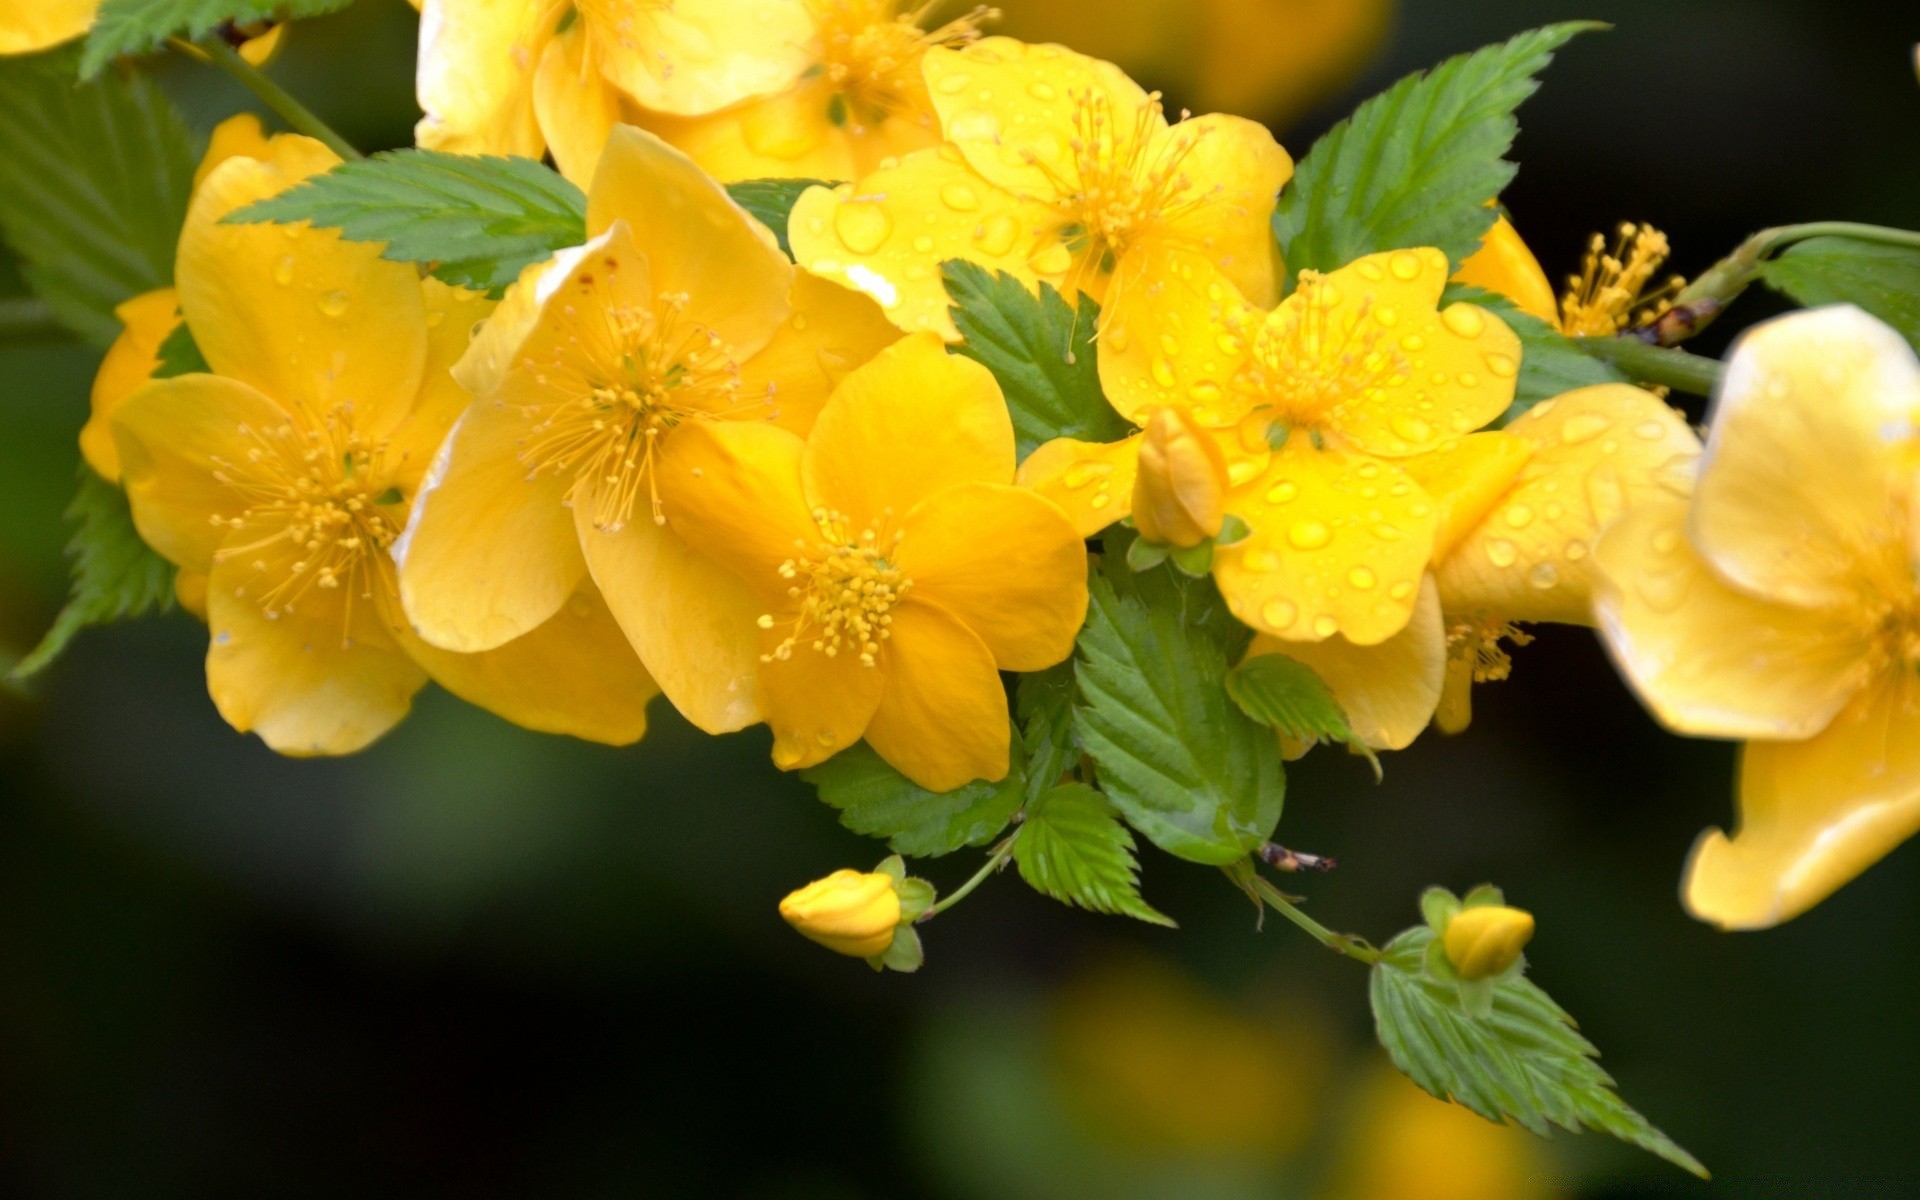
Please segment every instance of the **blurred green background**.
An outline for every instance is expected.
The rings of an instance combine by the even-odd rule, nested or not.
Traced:
[[[1475,728],[1390,757],[1382,786],[1358,762],[1324,751],[1294,769],[1282,841],[1341,858],[1337,874],[1300,882],[1321,921],[1381,938],[1413,922],[1420,887],[1495,879],[1542,921],[1532,969],[1601,1047],[1626,1096],[1718,1172],[1709,1185],[1594,1137],[1536,1143],[1406,1093],[1369,1048],[1362,971],[1253,912],[1216,873],[1144,852],[1146,896],[1184,926],[1177,934],[1066,910],[1006,877],[927,930],[931,962],[917,977],[880,976],[794,937],[774,901],[809,878],[881,857],[768,762],[762,732],[706,740],[661,706],[645,743],[620,752],[531,735],[432,692],[394,735],[351,761],[285,762],[221,724],[203,691],[203,629],[178,614],[89,635],[27,694],[0,693],[0,1193],[10,1197],[748,1197],[775,1200],[1201,1200],[1920,1196],[1920,1142],[1911,1133],[1920,1063],[1920,851],[1909,845],[1799,922],[1766,935],[1720,936],[1686,919],[1674,897],[1680,863],[1698,829],[1730,819],[1731,748],[1663,736],[1624,690],[1583,630],[1547,629],[1507,684],[1483,689]],[[1920,25],[1912,4],[1837,7],[1828,0],[1402,0],[1396,11],[1351,0],[1108,4],[1011,0],[1007,28],[1118,56],[1178,106],[1232,103],[1272,119],[1295,154],[1356,101],[1407,71],[1550,19],[1597,16],[1617,27],[1570,47],[1524,112],[1511,211],[1554,276],[1574,268],[1586,234],[1629,218],[1661,226],[1691,274],[1767,223],[1835,217],[1920,227],[1920,93],[1910,56]],[[46,626],[64,593],[63,524],[94,355],[73,345],[0,348],[0,649],[17,654]],[[298,27],[272,73],[364,148],[409,140],[414,15],[398,0],[364,0],[345,15]],[[208,70],[171,62],[163,78],[201,131],[246,99]],[[950,887],[978,861],[927,864]],[[11,265],[0,261],[0,296],[21,290]],[[1734,323],[1770,312],[1754,298]]]

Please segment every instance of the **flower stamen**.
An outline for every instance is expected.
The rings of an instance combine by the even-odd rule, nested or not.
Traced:
[[[791,631],[773,650],[760,656],[763,662],[788,661],[801,643],[833,659],[844,649],[857,655],[863,667],[875,667],[882,644],[890,638],[891,611],[913,586],[891,559],[904,535],[901,531],[885,532],[886,519],[855,534],[850,519],[832,510],[818,509],[812,514],[822,534],[822,543],[810,548],[804,541],[796,542],[797,555],[780,566],[780,576],[789,582],[788,594],[799,606]],[[762,629],[773,629],[778,622],[772,614],[764,614],[758,622]]]

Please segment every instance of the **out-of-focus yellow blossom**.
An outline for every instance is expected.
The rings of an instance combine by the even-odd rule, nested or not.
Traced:
[[[415,132],[420,145],[455,152],[538,156],[549,147],[566,175],[584,187],[614,124],[631,118],[630,105],[674,115],[701,115],[786,88],[808,67],[812,20],[804,0],[673,0],[673,4],[619,0],[428,0],[423,4],[416,89],[424,117]]]
[[[1542,1148],[1545,1143],[1518,1127],[1488,1122],[1462,1106],[1435,1098],[1383,1063],[1360,1092],[1329,1196],[1336,1200],[1546,1200],[1564,1194],[1552,1182]]]
[[[1139,445],[1136,483],[1133,495],[1133,518],[1141,536],[1152,542],[1187,548],[1211,539],[1220,533],[1224,520],[1223,502],[1227,486],[1227,464],[1216,440],[1182,409],[1169,407],[1157,411],[1149,421]]]
[[[935,48],[925,52],[925,77],[946,144],[909,155],[849,185],[808,190],[793,210],[789,233],[799,263],[872,295],[903,330],[929,329],[957,341],[939,264],[960,257],[1034,283],[1049,282],[1070,297],[1081,291],[1100,299],[1123,262],[1156,248],[1180,247],[1222,272],[1258,303],[1272,304],[1276,269],[1269,223],[1277,191],[1292,175],[1292,162],[1264,127],[1241,118],[1215,114],[1168,124],[1157,95],[1146,93],[1116,67],[1054,45],[1033,46],[997,36],[958,50]],[[1144,289],[1159,280],[1151,272],[1136,277]]]
[[[1463,979],[1477,981],[1503,974],[1518,962],[1522,951],[1535,932],[1535,921],[1531,913],[1496,903],[1462,908],[1448,923],[1442,939],[1447,959]]]
[[[791,770],[820,762],[864,737],[878,754],[915,783],[936,792],[1007,774],[1010,720],[999,672],[1042,670],[1069,655],[1087,604],[1083,542],[1057,507],[1015,484],[1014,434],[1001,390],[985,367],[946,353],[938,338],[921,333],[890,347],[839,385],[805,440],[776,425],[705,421],[684,427],[661,452],[660,485],[675,527],[689,543],[735,571],[757,598],[759,687],[778,765]]]
[[[412,524],[396,553],[407,612],[424,639],[468,653],[500,646],[545,622],[590,575],[663,692],[693,723],[712,733],[740,728],[761,720],[755,618],[765,610],[744,582],[688,545],[660,489],[657,462],[688,429],[713,423],[777,424],[804,435],[838,378],[899,336],[865,297],[795,271],[768,233],[681,153],[645,131],[623,126],[613,134],[587,203],[590,241],[524,273],[454,371],[475,397],[426,483]]]
[[[866,959],[883,954],[892,943],[903,912],[893,876],[879,872],[866,873],[843,868],[788,895],[779,904],[780,915],[800,934],[839,954]]]
[[[980,8],[931,28],[923,28],[938,3],[921,4],[903,13],[901,0],[807,0],[817,29],[808,45],[810,65],[795,84],[784,91],[704,117],[656,117],[642,121],[722,181],[762,178],[856,179],[876,169],[884,159],[933,146],[940,140],[938,123],[921,68],[928,48],[969,44],[979,37],[979,22],[992,13]]]
[[[1598,547],[1598,619],[1613,656],[1653,712],[1676,732],[1745,740],[1739,774],[1739,825],[1734,837],[1711,829],[1695,845],[1682,893],[1694,915],[1728,929],[1768,927],[1806,911],[1920,829],[1920,484],[1907,443],[1920,427],[1920,364],[1898,333],[1854,307],[1840,306],[1792,314],[1746,332],[1728,359],[1694,496],[1646,504],[1607,532]]]
[[[180,307],[212,371],[148,383],[116,407],[110,419],[135,524],[148,544],[181,568],[183,602],[204,586],[211,641],[207,662],[209,691],[225,720],[287,754],[338,754],[361,749],[405,716],[413,694],[431,675],[453,692],[528,726],[613,742],[632,742],[644,732],[644,704],[654,690],[595,594],[583,588],[556,622],[493,655],[465,657],[433,650],[414,639],[401,615],[388,548],[405,521],[421,476],[466,398],[447,373],[491,303],[381,259],[378,246],[345,242],[333,230],[219,223],[225,214],[336,165],[332,152],[310,138],[274,138],[265,159],[231,158],[208,176],[191,204],[175,268]],[[565,649],[590,636],[597,648],[569,659]]]
[[[1478,249],[1461,264],[1453,276],[1456,282],[1484,289],[1512,300],[1519,309],[1558,327],[1560,317],[1558,303],[1551,283],[1538,261],[1504,212],[1489,230]]]
[[[81,36],[90,27],[101,0],[0,0],[0,56],[33,53]]]

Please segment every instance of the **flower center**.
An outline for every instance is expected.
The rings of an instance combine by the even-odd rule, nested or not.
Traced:
[[[1611,248],[1601,233],[1592,235],[1580,276],[1568,278],[1568,289],[1560,299],[1561,332],[1572,337],[1608,337],[1655,320],[1671,308],[1674,297],[1685,287],[1685,280],[1676,274],[1653,286],[1653,277],[1670,256],[1668,238],[1650,225],[1620,224]]]
[[[1385,316],[1374,321],[1371,297],[1342,312],[1339,287],[1316,271],[1302,270],[1295,299],[1260,326],[1236,386],[1259,397],[1275,419],[1290,428],[1323,431],[1334,408],[1365,397],[1407,370],[1406,362],[1386,339]]]
[[[925,20],[942,2],[934,0],[908,12],[899,12],[899,0],[810,0],[819,35],[822,56],[817,71],[834,93],[833,119],[859,133],[867,132],[868,123],[903,116],[930,127],[934,120],[921,73],[922,58],[930,47],[961,47],[978,40],[982,23],[997,18],[997,11],[980,6],[936,28],[924,28]]]
[[[652,466],[662,438],[683,421],[770,409],[771,396],[739,404],[740,373],[730,348],[712,331],[681,319],[689,298],[679,294],[659,297],[653,309],[614,305],[601,310],[604,325],[590,325],[568,341],[550,365],[529,358],[524,363],[548,400],[525,406],[531,425],[518,457],[533,479],[544,473],[571,474],[575,480],[566,498],[568,506],[586,505],[595,529],[617,533],[629,520],[644,487],[655,523],[665,523]]]
[[[1510,622],[1486,618],[1477,618],[1454,623],[1446,632],[1449,660],[1471,663],[1473,682],[1484,683],[1506,680],[1511,674],[1512,661],[1507,649],[1501,644],[1504,640],[1517,647],[1529,644],[1535,639]]]
[[[1087,251],[1087,261],[1101,273],[1111,272],[1121,255],[1145,233],[1204,204],[1219,187],[1198,190],[1184,168],[1185,161],[1208,131],[1205,127],[1176,126],[1170,137],[1161,138],[1163,108],[1157,92],[1131,113],[1117,112],[1111,98],[1104,90],[1088,89],[1072,93],[1074,133],[1068,147],[1072,163],[1072,178],[1061,175],[1031,151],[1025,161],[1043,171],[1058,193],[1066,240],[1073,251]]]
[[[245,544],[222,546],[214,555],[215,564],[241,559],[249,561],[254,577],[238,586],[235,594],[255,598],[270,619],[295,611],[313,588],[344,594],[349,631],[353,602],[376,597],[375,579],[392,570],[385,551],[398,534],[405,515],[388,515],[385,508],[403,503],[398,489],[384,484],[384,444],[366,444],[352,428],[344,405],[319,429],[304,429],[289,422],[265,429],[243,424],[238,431],[249,448],[241,461],[213,458],[214,477],[243,496],[248,504],[240,517],[212,517],[213,524],[253,535]]]
[[[863,666],[874,667],[882,643],[890,637],[891,611],[913,585],[889,559],[903,536],[897,530],[889,536],[872,526],[854,535],[848,517],[820,508],[813,513],[824,541],[810,550],[803,541],[796,545],[803,553],[781,564],[780,575],[791,582],[787,593],[799,606],[790,631],[774,650],[761,656],[763,662],[790,660],[795,647],[804,643],[831,658],[843,650],[857,654]],[[777,619],[771,613],[758,618],[762,629],[774,629]]]

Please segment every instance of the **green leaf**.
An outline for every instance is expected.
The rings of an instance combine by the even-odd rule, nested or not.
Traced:
[[[1822,236],[1795,243],[1762,267],[1761,276],[1767,285],[1808,307],[1851,302],[1896,329],[1910,342],[1920,347],[1920,251],[1837,236]]]
[[[104,0],[88,38],[80,67],[82,78],[93,79],[113,58],[159,50],[171,36],[195,41],[227,22],[243,25],[270,20],[312,17],[344,9],[352,0]]]
[[[1226,677],[1226,691],[1247,716],[1296,740],[1353,742],[1354,736],[1343,709],[1323,680],[1309,666],[1280,653],[1250,657]]]
[[[1447,60],[1429,72],[1410,75],[1362,106],[1313,145],[1280,198],[1273,222],[1291,279],[1302,269],[1330,271],[1369,253],[1421,246],[1437,246],[1456,264],[1472,253],[1496,217],[1489,205],[1506,187],[1518,169],[1504,158],[1519,128],[1513,112],[1538,86],[1535,76],[1550,63],[1554,51],[1578,33],[1604,27],[1594,22],[1568,22],[1526,32],[1508,41]]]
[[[1139,895],[1133,839],[1105,797],[1090,787],[1075,783],[1051,788],[1031,804],[1012,850],[1020,874],[1037,892],[1095,912],[1130,916],[1146,922],[1171,927],[1176,923],[1147,904]]]
[[[176,246],[191,189],[196,156],[186,125],[156,85],[141,76],[111,77],[75,86],[72,50],[26,58],[0,59],[0,230],[20,260],[28,283],[66,327],[99,346],[109,345],[122,328],[112,310],[123,300],[170,283]]]
[[[1078,643],[1076,734],[1097,767],[1100,785],[1129,823],[1160,847],[1180,857],[1211,865],[1226,865],[1243,859],[1267,840],[1278,822],[1285,793],[1279,741],[1270,730],[1247,718],[1229,699],[1225,686],[1229,663],[1241,654],[1249,634],[1230,617],[1210,580],[1187,580],[1164,568],[1135,575],[1126,565],[1121,537],[1110,533],[1102,560],[1091,579],[1089,616]]]
[[[894,852],[911,857],[935,857],[969,846],[985,844],[1003,830],[1025,797],[1024,777],[1017,768],[999,782],[976,781],[946,793],[933,793],[908,780],[862,741],[800,774],[818,789],[821,800],[840,811],[841,824],[856,833],[887,839]]]
[[[158,364],[150,377],[156,379],[165,379],[193,373],[212,373],[187,324],[182,320],[162,342],[157,353]]]
[[[1521,340],[1522,358],[1513,403],[1496,424],[1504,426],[1542,401],[1576,389],[1598,384],[1631,382],[1630,378],[1611,364],[1580,349],[1577,339],[1567,338],[1542,319],[1518,309],[1508,298],[1478,288],[1455,284],[1448,287],[1441,303],[1469,302],[1480,306],[1505,321]]]
[[[1422,924],[1395,937],[1372,972],[1370,994],[1378,1038],[1398,1068],[1431,1094],[1458,1102],[1490,1121],[1510,1120],[1543,1137],[1555,1125],[1574,1132],[1588,1127],[1627,1141],[1704,1178],[1705,1167],[1617,1096],[1612,1079],[1595,1061],[1599,1051],[1578,1032],[1573,1021],[1545,992],[1520,975],[1499,981],[1492,990],[1490,1013],[1477,1019],[1465,1010],[1457,988],[1428,974],[1423,965],[1434,932]]]
[[[524,267],[586,240],[584,194],[560,175],[530,158],[458,155],[423,149],[384,152],[363,161],[344,163],[285,192],[254,203],[223,218],[231,223],[312,221],[314,225],[339,229],[347,240],[386,243],[382,256],[395,261],[432,264],[432,273],[445,282],[482,290],[497,290],[514,281]]]
[[[965,340],[957,351],[989,368],[1001,386],[1011,411],[1019,456],[1022,460],[1040,444],[1060,436],[1104,443],[1121,439],[1133,430],[1107,402],[1099,382],[1094,336],[1099,320],[1099,305],[1083,294],[1077,307],[1068,304],[1058,291],[1043,283],[1037,297],[1015,276],[992,272],[966,260],[949,260],[941,266],[957,327]]]
[[[135,530],[126,498],[120,490],[82,466],[78,492],[64,515],[78,526],[66,549],[73,562],[70,598],[41,642],[13,667],[9,677],[17,681],[31,677],[54,661],[81,629],[173,607],[174,567],[147,547]]]
[[[822,180],[805,179],[770,178],[738,181],[725,186],[734,201],[774,233],[782,252],[793,257],[788,235],[790,214],[800,195],[813,186],[834,187],[834,183]]]
[[[1070,659],[1045,670],[1020,676],[1016,694],[1016,712],[1020,722],[1022,747],[1025,757],[1025,800],[1030,803],[1059,782],[1076,765],[1081,753],[1073,734],[1073,707],[1076,693],[1074,665]]]

